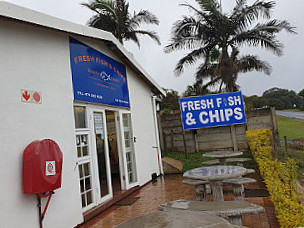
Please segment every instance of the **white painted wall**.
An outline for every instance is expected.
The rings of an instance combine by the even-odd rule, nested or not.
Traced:
[[[15,21],[10,21],[0,18],[0,78],[2,85],[0,100],[1,111],[0,116],[1,121],[0,134],[1,143],[0,176],[1,185],[0,196],[0,215],[1,227],[11,228],[20,227],[39,227],[37,202],[35,194],[22,194],[22,161],[23,151],[30,142],[47,138],[55,140],[62,150],[64,159],[63,168],[62,187],[56,191],[50,203],[44,222],[44,228],[61,228],[73,227],[83,221],[78,176],[74,128],[72,79],[69,60],[69,43],[68,34],[45,29]],[[134,135],[138,138],[135,147],[137,168],[139,184],[142,185],[151,180],[151,174],[158,171],[157,151],[152,147],[156,145],[151,94],[151,89],[127,67],[127,73],[130,97]],[[21,89],[35,90],[42,93],[42,104],[30,104],[21,102]],[[77,39],[113,58],[120,61],[118,57],[97,40],[93,39],[73,36]]]
[[[1,65],[0,70],[1,89],[0,104],[1,109],[0,116],[1,123],[0,132],[1,143],[0,176],[1,185],[0,194],[0,205],[1,227],[11,228],[22,227],[39,227],[37,202],[35,194],[22,194],[22,161],[23,151],[30,142],[47,138],[55,140],[63,152],[63,168],[62,187],[56,191],[51,201],[43,223],[45,228],[63,228],[72,227],[82,222],[81,200],[79,194],[78,171],[75,167],[76,155],[74,129],[73,106],[72,88],[69,65],[69,55],[68,36],[50,31],[10,21],[10,23],[0,18],[0,61]],[[31,104],[21,102],[20,89],[36,90],[42,93],[42,104]]]
[[[159,174],[158,162],[157,157],[157,150],[152,146],[157,146],[155,135],[155,126],[154,122],[152,101],[151,92],[146,84],[141,80],[137,77],[128,77],[130,100],[133,119],[133,127],[134,135],[137,139],[135,145],[136,159],[138,175],[138,180],[140,185],[144,184],[149,180],[151,180],[151,174],[155,173]]]

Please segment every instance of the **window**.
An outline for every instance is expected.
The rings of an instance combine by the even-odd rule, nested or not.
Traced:
[[[74,107],[74,111],[75,125],[76,129],[82,128],[86,128],[87,127],[86,120],[86,111],[85,107],[77,106]]]

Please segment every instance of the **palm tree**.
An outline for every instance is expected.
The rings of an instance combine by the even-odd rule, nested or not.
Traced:
[[[141,24],[154,24],[158,25],[159,21],[157,17],[149,11],[145,10],[140,10],[139,12],[132,15],[129,12],[129,4],[124,0],[94,0],[89,3],[80,3],[84,6],[95,12],[95,15],[92,16],[87,23],[90,26],[111,32],[123,45],[123,41],[132,40],[140,47],[138,35],[146,35],[153,39],[160,45],[160,40],[156,32],[152,31],[140,30],[139,28]]]
[[[199,68],[196,75],[196,83],[202,84],[203,80],[207,78],[209,79],[209,82],[202,86],[202,91],[211,86],[219,85],[219,92],[221,92],[223,85],[226,85],[225,91],[236,91],[240,88],[236,83],[238,77],[238,73],[244,73],[249,72],[253,70],[263,72],[269,76],[271,72],[271,67],[269,63],[265,61],[260,60],[258,56],[252,55],[248,55],[238,58],[239,51],[234,47],[229,56],[229,58],[233,66],[229,75],[226,77],[221,74],[221,66],[220,62],[222,58],[219,56],[217,60],[204,62]]]
[[[290,33],[295,33],[294,28],[285,20],[281,20],[271,19],[271,11],[276,4],[272,1],[268,2],[258,0],[248,7],[246,0],[236,0],[236,5],[230,14],[222,13],[221,7],[217,0],[196,0],[200,8],[198,9],[187,3],[181,5],[186,7],[194,12],[194,16],[185,16],[173,25],[170,44],[165,47],[164,51],[168,53],[173,51],[185,49],[190,49],[190,52],[180,59],[176,66],[175,71],[177,75],[181,74],[186,66],[192,65],[198,61],[203,59],[203,63],[198,68],[196,74],[197,82],[209,76],[211,80],[208,85],[214,85],[214,83],[226,84],[226,91],[236,91],[238,87],[236,83],[238,72],[246,72],[254,70],[270,73],[270,65],[266,62],[261,61],[257,56],[248,55],[237,59],[238,47],[245,45],[264,48],[271,51],[278,56],[282,55],[282,51],[283,45],[276,39],[276,35],[283,30],[285,30]],[[262,18],[264,22],[257,22]]]

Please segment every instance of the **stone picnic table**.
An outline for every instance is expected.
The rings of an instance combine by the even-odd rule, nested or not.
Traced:
[[[224,201],[223,190],[222,185],[222,181],[229,179],[236,178],[240,177],[247,173],[247,169],[243,167],[237,166],[212,166],[208,167],[202,167],[193,169],[188,171],[184,173],[183,177],[192,179],[209,181],[214,201]]]
[[[182,210],[176,211],[170,210],[172,211],[165,211],[155,212],[139,216],[126,221],[114,227],[117,228],[132,228],[136,227],[163,228],[214,228],[240,228],[244,226],[237,226],[230,223],[226,220],[218,216],[198,211],[190,211]]]
[[[232,201],[214,202],[192,201],[181,200],[173,201],[159,205],[158,209],[162,211],[177,211],[181,210],[194,211],[198,211],[219,216],[224,218],[228,220],[232,224],[242,226],[242,215],[263,213],[265,210],[264,208],[258,205],[249,203],[245,201]]]
[[[238,156],[243,154],[243,152],[239,151],[230,151],[227,150],[223,151],[216,151],[210,152],[203,154],[204,157],[215,158],[219,159],[220,165],[226,165],[226,162],[227,158]]]

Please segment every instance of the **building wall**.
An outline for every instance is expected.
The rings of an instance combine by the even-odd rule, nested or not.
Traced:
[[[72,86],[69,67],[68,36],[61,34],[29,26],[16,22],[0,20],[0,47],[1,51],[0,58],[1,65],[0,74],[2,85],[2,92],[6,96],[1,96],[0,101],[1,110],[0,115],[1,122],[0,135],[2,147],[0,163],[1,171],[1,217],[1,227],[39,227],[37,202],[35,194],[22,194],[22,161],[23,151],[27,145],[33,141],[48,138],[55,140],[63,152],[63,166],[62,187],[56,191],[51,201],[44,220],[44,227],[73,227],[82,221],[81,201],[79,193],[78,171],[75,167],[76,161],[73,110]],[[42,93],[42,104],[21,103],[21,94],[20,89],[36,90]]]
[[[63,152],[63,166],[62,187],[55,192],[43,222],[45,228],[60,228],[73,227],[83,221],[78,176],[74,121],[73,110],[73,94],[69,52],[69,39],[67,34],[48,29],[41,28],[15,21],[10,21],[0,18],[0,64],[0,78],[2,85],[2,96],[0,96],[0,105],[1,109],[0,116],[1,121],[0,136],[2,146],[0,164],[1,196],[0,201],[1,227],[39,227],[37,202],[35,194],[22,194],[22,158],[25,147],[33,141],[48,138],[55,140]],[[153,120],[151,97],[151,89],[136,76],[134,72],[127,68],[130,97],[133,120],[134,134],[138,139],[135,145],[138,177],[140,186],[149,181],[152,173],[158,171],[156,151],[151,147],[155,145],[155,132]],[[21,89],[40,91],[42,95],[42,104],[33,104],[21,102]],[[79,40],[115,59],[120,60],[108,49],[96,40],[81,37]]]
[[[138,178],[139,184],[141,185],[145,184],[147,180],[151,180],[151,174],[155,173],[159,174],[157,151],[154,147],[156,146],[155,127],[154,119],[153,115],[152,100],[151,93],[148,88],[142,81],[135,77],[128,77],[129,82],[130,100],[133,118],[134,136],[138,139],[136,139],[135,147]]]

